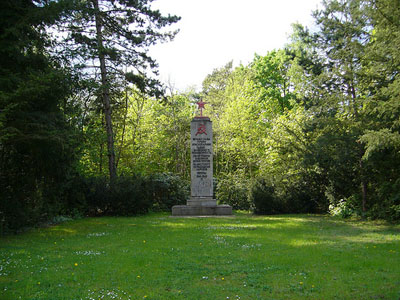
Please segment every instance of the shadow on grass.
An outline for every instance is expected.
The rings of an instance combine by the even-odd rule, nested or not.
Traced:
[[[276,240],[279,244],[285,241],[300,240],[313,240],[337,242],[343,241],[357,243],[375,243],[400,242],[400,225],[390,225],[377,222],[370,222],[349,220],[345,220],[323,215],[285,215],[267,216],[251,215],[242,213],[235,218],[198,219],[194,218],[188,219],[172,219],[164,220],[160,225],[175,229],[179,228],[183,230],[191,228],[199,228],[202,226],[207,229],[212,229],[216,232],[228,234],[232,236],[242,237],[261,238],[266,234],[270,237],[280,237]],[[286,239],[282,240],[286,235]]]
[[[0,247],[0,258],[3,270],[7,274],[2,277],[15,300],[17,295],[27,296],[23,289],[29,286],[34,293],[45,292],[47,296],[39,299],[74,299],[94,288],[106,288],[110,291],[123,290],[139,299],[148,294],[150,299],[236,299],[236,295],[241,295],[243,299],[374,299],[395,299],[399,284],[400,262],[398,251],[400,244],[399,227],[387,226],[366,222],[344,221],[326,216],[312,215],[257,216],[240,214],[233,218],[170,218],[168,214],[153,214],[148,216],[116,218],[107,217],[78,220],[18,236],[11,240],[4,240]],[[81,291],[58,287],[61,281],[58,276],[75,287],[80,283]],[[51,293],[68,294],[69,298],[49,297]]]

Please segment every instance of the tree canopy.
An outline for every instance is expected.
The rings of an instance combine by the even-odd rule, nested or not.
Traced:
[[[19,228],[61,214],[139,213],[154,209],[166,209],[185,200],[190,176],[189,126],[195,111],[194,103],[201,99],[207,103],[207,113],[214,124],[214,168],[216,198],[238,209],[250,209],[258,213],[283,213],[316,212],[400,220],[400,52],[400,3],[396,0],[324,0],[320,10],[314,11],[315,27],[312,31],[300,24],[293,24],[293,33],[284,47],[256,55],[248,65],[233,66],[232,61],[215,69],[205,77],[201,89],[166,93],[166,88],[157,79],[157,63],[148,54],[148,48],[158,42],[170,41],[178,33],[168,31],[168,26],[180,20],[177,16],[165,16],[151,8],[151,0],[17,0],[4,0],[0,5],[0,221],[2,228]]]

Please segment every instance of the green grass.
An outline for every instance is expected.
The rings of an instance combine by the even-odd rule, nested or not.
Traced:
[[[67,222],[53,227],[36,229],[24,234],[0,238],[0,299],[205,299],[209,300],[230,299],[400,299],[400,226],[392,226],[371,222],[345,221],[323,216],[279,216],[257,217],[243,214],[230,218],[172,218],[165,214],[152,214],[147,216],[127,218],[91,218]]]

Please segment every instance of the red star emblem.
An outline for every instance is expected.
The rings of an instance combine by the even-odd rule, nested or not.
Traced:
[[[200,117],[203,117],[202,110],[205,109],[204,105],[208,103],[204,102],[201,100],[202,101],[195,103],[197,104],[199,109],[200,109]]]

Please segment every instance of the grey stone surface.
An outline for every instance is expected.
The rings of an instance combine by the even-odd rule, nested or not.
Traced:
[[[212,123],[208,117],[195,117],[191,123],[191,197],[187,201],[187,205],[177,205],[172,207],[172,216],[219,216],[232,215],[232,207],[228,205],[217,205],[216,199],[213,199],[213,157],[212,144],[213,140]]]
[[[213,161],[212,140],[213,136],[212,129],[212,123],[209,118],[204,117],[202,118],[194,118],[191,123],[191,197],[213,197]]]
[[[216,200],[211,197],[193,197],[188,200],[187,201],[187,205],[192,206],[213,206],[217,205]]]
[[[228,205],[203,206],[195,206],[181,205],[177,205],[172,208],[172,216],[206,216],[213,215],[217,216],[226,215],[232,215],[232,207]]]

